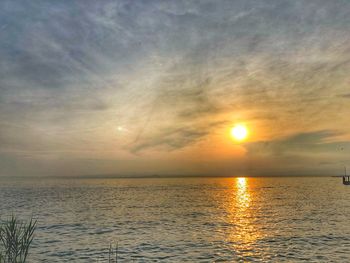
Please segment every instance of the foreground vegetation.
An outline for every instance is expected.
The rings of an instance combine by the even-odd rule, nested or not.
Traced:
[[[23,222],[18,220],[15,216],[11,216],[8,220],[5,221],[0,224],[0,263],[22,263],[26,262],[30,246],[33,240],[35,228],[36,228],[36,221],[32,219],[28,222]]]
[[[33,240],[37,222],[36,220],[31,219],[27,222],[19,221],[15,216],[11,216],[8,220],[2,221],[0,219],[0,263],[25,263],[27,259],[30,247]],[[111,244],[108,250],[108,263],[118,262],[118,244],[114,245]]]

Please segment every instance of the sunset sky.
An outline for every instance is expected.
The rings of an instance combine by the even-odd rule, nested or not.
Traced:
[[[350,166],[350,2],[346,0],[309,0],[147,1],[5,1],[0,2],[0,176],[11,176],[164,175],[342,175],[345,164]],[[230,130],[238,122],[249,128],[249,136],[245,141],[237,142],[230,137]]]

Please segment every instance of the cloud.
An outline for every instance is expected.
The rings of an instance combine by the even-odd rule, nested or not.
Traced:
[[[342,94],[338,95],[339,97],[344,98],[350,98],[350,93],[344,93],[346,94]]]
[[[346,141],[339,141],[335,138],[342,134],[336,131],[330,130],[320,130],[322,131],[305,132],[296,134],[286,138],[278,140],[266,141],[250,143],[246,145],[249,155],[257,155],[262,154],[271,156],[292,155],[301,155],[319,153],[333,154],[344,150],[344,148],[349,151],[350,142]]]
[[[339,140],[340,132],[332,130],[321,130],[317,131],[299,133],[279,140],[263,141],[246,144],[247,154],[247,161],[251,174],[264,175],[309,175],[335,175],[338,170],[350,161],[348,157],[350,153],[350,141]]]
[[[131,150],[133,153],[137,153],[142,150],[147,149],[158,148],[158,149],[163,147],[163,149],[172,151],[173,150],[180,149],[193,143],[206,135],[207,135],[208,131],[200,131],[197,129],[186,127],[175,129],[171,129],[170,131],[166,131],[160,132],[157,136],[153,136],[150,138],[145,138],[140,141],[136,142],[134,146],[132,146]]]
[[[189,126],[181,125],[168,127],[167,129],[161,130],[154,134],[148,137],[147,136],[143,137],[129,145],[128,148],[134,153],[138,153],[144,150],[150,150],[155,149],[168,151],[172,151],[181,149],[185,147],[190,146],[194,144],[212,132],[216,128],[225,122],[221,122],[214,121],[199,125],[200,124]]]
[[[16,1],[5,0],[0,3],[0,150],[9,154],[4,157],[10,163],[13,152],[36,156],[38,152],[57,154],[58,158],[70,152],[70,157],[79,158],[82,152],[109,158],[105,151],[122,151],[138,155],[142,152],[145,159],[154,150],[164,153],[192,146],[239,117],[254,122],[264,122],[264,126],[273,125],[280,138],[291,133],[300,134],[293,138],[248,145],[249,153],[260,152],[270,156],[331,152],[331,146],[325,142],[335,136],[330,129],[338,129],[346,135],[348,106],[343,98],[348,98],[349,68],[350,51],[348,45],[350,38],[348,27],[349,3],[341,0],[329,1],[264,1],[247,0],[225,1],[112,1],[97,2],[88,0],[83,3],[66,1]],[[129,132],[122,137],[113,133],[117,126],[126,127]],[[312,129],[320,131],[309,134],[301,133]],[[19,156],[15,163],[21,163]]]

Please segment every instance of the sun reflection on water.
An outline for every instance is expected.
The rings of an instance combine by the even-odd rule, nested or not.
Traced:
[[[263,235],[260,230],[261,229],[256,220],[258,211],[254,210],[254,193],[251,187],[251,178],[235,178],[233,184],[232,188],[233,198],[228,208],[229,220],[234,227],[228,237],[230,243],[233,244],[235,251],[243,257],[246,257],[254,254],[253,248],[256,241],[260,239]]]
[[[242,210],[249,207],[250,205],[251,197],[250,199],[250,194],[247,188],[247,178],[236,178],[237,195],[236,196],[237,206],[238,210]]]

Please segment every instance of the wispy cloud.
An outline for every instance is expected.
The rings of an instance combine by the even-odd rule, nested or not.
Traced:
[[[331,130],[339,130],[346,139],[348,135],[347,126],[350,59],[348,20],[350,13],[350,3],[342,0],[328,1],[252,1],[248,0],[222,1],[110,1],[98,2],[89,0],[84,2],[20,1],[5,0],[0,3],[0,149],[7,163],[21,163],[20,154],[38,156],[36,152],[57,153],[57,157],[81,158],[83,152],[89,152],[89,158],[95,154],[99,159],[110,158],[110,152],[116,151],[112,158],[120,161],[120,152],[144,159],[154,151],[164,154],[195,145],[239,116],[253,122],[263,122],[265,126],[273,126],[281,141],[248,145],[249,154],[256,152],[302,155],[311,151],[331,153],[332,143],[322,142],[336,136]],[[118,126],[126,127],[128,134],[114,133]],[[319,131],[308,135],[304,133],[311,130]],[[289,134],[300,134],[295,137],[285,138]]]

